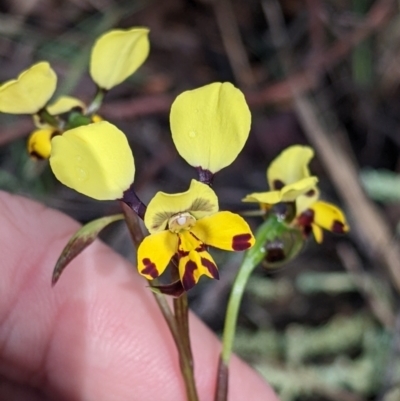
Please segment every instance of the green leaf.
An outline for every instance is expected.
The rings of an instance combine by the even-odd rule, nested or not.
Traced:
[[[390,171],[382,169],[378,170],[367,169],[362,171],[360,177],[364,188],[368,194],[371,198],[377,201],[386,202],[396,202],[400,201],[400,175]]]
[[[81,227],[71,238],[66,246],[63,250],[59,258],[53,271],[52,280],[52,285],[55,285],[67,265],[97,238],[101,230],[113,222],[124,219],[124,214],[117,214],[115,215],[103,217],[92,221]]]

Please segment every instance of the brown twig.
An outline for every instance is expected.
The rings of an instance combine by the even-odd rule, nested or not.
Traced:
[[[238,85],[244,89],[249,88],[254,88],[256,84],[256,80],[252,72],[252,71],[245,47],[241,38],[235,14],[230,0],[215,0],[212,2],[214,9],[214,11],[221,35],[225,50]]]

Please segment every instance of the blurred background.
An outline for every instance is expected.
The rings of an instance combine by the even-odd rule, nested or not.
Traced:
[[[146,203],[159,190],[170,192],[185,191],[196,172],[180,158],[172,144],[168,119],[171,102],[180,92],[215,81],[230,81],[244,91],[253,115],[252,132],[243,151],[234,163],[216,176],[213,187],[219,196],[221,209],[243,211],[246,207],[240,201],[247,193],[267,190],[265,172],[268,165],[284,148],[293,144],[308,144],[317,151],[310,170],[318,176],[323,199],[341,205],[352,229],[348,235],[339,236],[327,233],[321,246],[310,239],[299,257],[281,269],[270,271],[260,266],[249,284],[240,315],[236,350],[272,384],[284,401],[329,401],[400,400],[400,252],[399,247],[400,195],[399,158],[400,136],[400,23],[399,2],[388,0],[128,0],[0,0],[0,82],[13,78],[36,61],[48,60],[59,76],[57,95],[73,95],[90,102],[96,90],[87,73],[90,49],[99,34],[116,27],[146,26],[150,28],[151,51],[148,60],[130,79],[109,92],[100,113],[128,135],[136,160],[136,191]],[[39,200],[72,216],[83,223],[118,210],[117,202],[97,202],[63,187],[55,180],[46,163],[31,161],[26,152],[26,138],[34,128],[31,117],[0,115],[0,188]],[[192,308],[217,334],[221,333],[229,290],[242,258],[241,254],[213,252],[222,272],[220,282],[204,279],[190,293]],[[135,253],[123,224],[105,229],[104,239],[119,252],[133,260]],[[262,220],[253,218],[248,221],[255,229]]]

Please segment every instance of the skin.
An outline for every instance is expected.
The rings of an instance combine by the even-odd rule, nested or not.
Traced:
[[[90,400],[185,401],[185,394],[178,363],[177,354],[171,337],[146,283],[129,263],[99,241],[95,242],[69,265],[54,288],[50,284],[52,269],[62,249],[79,225],[69,217],[30,200],[0,192],[0,272],[0,399],[24,401],[39,400]],[[191,335],[195,361],[195,372],[200,398],[204,401],[213,399],[217,361],[220,349],[220,342],[195,316],[191,316]],[[231,363],[229,401],[274,401],[278,400],[269,386],[245,363],[234,356]]]

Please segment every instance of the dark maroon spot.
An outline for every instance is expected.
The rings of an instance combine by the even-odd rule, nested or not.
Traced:
[[[274,180],[273,183],[273,188],[274,190],[278,190],[282,189],[285,185],[283,181],[279,180]]]
[[[213,182],[214,174],[209,171],[210,170],[205,170],[200,166],[198,167],[196,167],[196,169],[198,173],[199,181],[208,185],[211,187]]]
[[[341,222],[337,220],[334,220],[333,225],[332,223],[331,231],[335,233],[339,233],[342,234],[345,232],[344,228],[344,224]]]
[[[303,233],[305,237],[309,237],[311,235],[312,231],[312,226],[310,225],[305,225],[307,226],[303,226]]]
[[[312,209],[308,209],[301,213],[300,215],[297,219],[299,225],[304,227],[309,226],[314,222],[314,212]]]
[[[141,270],[142,275],[143,274],[148,275],[154,279],[158,277],[159,275],[158,270],[157,272],[156,265],[148,258],[144,258],[142,261],[143,265],[145,265],[145,268]]]
[[[164,285],[153,285],[150,287],[159,291],[159,292],[163,294],[172,296],[177,298],[181,296],[185,291],[182,284],[180,280],[179,280],[172,283]]]
[[[186,262],[184,273],[182,279],[183,288],[187,291],[191,289],[196,283],[194,276],[194,273],[197,268],[197,267],[196,263],[190,260]]]
[[[312,189],[305,193],[306,196],[311,197],[315,195],[316,191],[313,189]]]
[[[201,258],[201,263],[208,271],[214,279],[219,279],[219,273],[217,267],[214,263],[209,260],[205,258]]]
[[[188,255],[189,255],[189,251],[184,251],[186,250],[181,249],[181,245],[182,243],[181,238],[178,234],[178,249],[177,253],[178,259],[182,257],[184,257]]]
[[[232,239],[232,249],[236,251],[242,251],[247,249],[251,247],[251,245],[250,241],[252,237],[251,234],[238,234],[240,235],[235,235]]]

